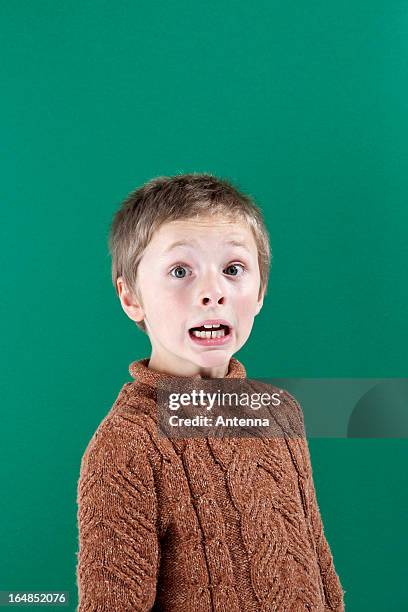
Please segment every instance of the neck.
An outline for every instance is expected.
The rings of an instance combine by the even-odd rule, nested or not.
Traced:
[[[209,379],[214,378],[223,378],[228,374],[229,362],[225,364],[208,367],[202,367],[191,362],[185,361],[182,363],[177,363],[177,360],[171,360],[171,362],[162,359],[158,356],[152,353],[147,368],[160,372],[174,376]]]

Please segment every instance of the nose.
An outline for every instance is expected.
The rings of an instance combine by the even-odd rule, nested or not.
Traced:
[[[224,302],[224,296],[217,297],[213,297],[213,296],[210,297],[207,295],[202,298],[201,303],[205,305],[219,304],[223,304]]]
[[[199,303],[206,306],[210,305],[224,304],[225,300],[225,293],[220,284],[218,279],[216,279],[214,275],[207,275],[203,281],[199,291]]]

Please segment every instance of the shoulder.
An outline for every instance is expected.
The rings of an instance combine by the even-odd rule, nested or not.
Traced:
[[[285,389],[279,389],[280,395],[296,414],[296,415],[301,421],[304,425],[304,418],[303,411],[300,404],[296,398],[290,393]]]
[[[156,404],[153,397],[133,383],[125,383],[121,389],[111,409],[99,424],[88,443],[83,454],[81,462],[81,473],[87,470],[109,471],[115,468],[131,464],[146,465],[151,465],[155,471],[160,468],[163,459],[170,460],[174,455],[174,450],[169,440],[158,435],[156,423],[152,415]]]
[[[136,458],[149,464],[152,446],[149,434],[143,424],[127,423],[121,415],[110,414],[101,422],[87,444],[81,460],[81,474],[87,471],[107,472],[127,465]]]
[[[305,436],[305,431],[304,416],[300,404],[292,394],[288,390],[271,384],[271,383],[256,379],[246,379],[245,384],[248,391],[259,394],[266,394],[271,397],[274,396],[273,409],[273,416],[279,419],[283,428],[287,429],[296,435]]]
[[[141,411],[134,411],[127,417],[126,408],[129,404],[129,387],[133,383],[126,383],[120,391],[111,409],[96,428],[86,447],[81,460],[81,469],[88,465],[102,468],[125,463],[135,455],[148,457],[152,449],[151,425],[149,417]]]

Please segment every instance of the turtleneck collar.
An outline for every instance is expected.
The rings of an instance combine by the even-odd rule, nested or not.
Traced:
[[[148,368],[149,358],[145,358],[140,360],[132,362],[129,367],[129,372],[134,379],[141,383],[149,385],[153,387],[157,387],[158,383],[165,380],[177,378],[182,378],[174,375]],[[231,357],[227,374],[224,378],[230,379],[239,378],[243,379],[246,378],[246,371],[244,366],[235,358]],[[207,380],[205,379],[197,379],[200,380]]]

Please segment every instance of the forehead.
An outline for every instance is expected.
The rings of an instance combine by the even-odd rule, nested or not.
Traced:
[[[166,253],[178,248],[193,249],[200,249],[207,250],[214,245],[230,247],[245,248],[250,252],[256,251],[256,245],[254,237],[251,230],[246,223],[239,221],[233,221],[220,217],[208,217],[204,218],[189,220],[181,220],[164,223],[155,233],[152,240],[162,253]]]

